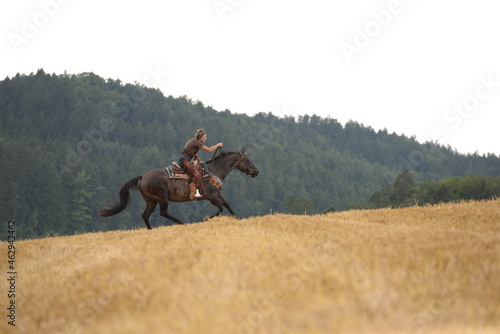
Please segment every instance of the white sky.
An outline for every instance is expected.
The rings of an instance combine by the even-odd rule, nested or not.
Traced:
[[[353,0],[332,1],[310,0],[140,0],[0,0],[0,79],[20,73],[28,74],[42,68],[50,74],[93,72],[100,76],[160,88],[165,95],[184,95],[220,110],[228,109],[236,113],[273,112],[277,116],[312,114],[334,118],[343,124],[351,119],[377,129],[386,128],[390,131],[416,137],[421,142],[432,140],[452,147],[463,153],[471,152],[500,154],[500,18],[500,2],[493,0],[385,0],[381,1]]]

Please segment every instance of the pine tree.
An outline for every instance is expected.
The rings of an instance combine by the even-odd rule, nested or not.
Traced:
[[[402,205],[404,202],[409,200],[411,196],[415,189],[415,183],[413,179],[409,170],[405,168],[402,173],[398,175],[394,182],[390,196],[390,201],[398,205]]]
[[[313,214],[314,212],[314,205],[312,201],[306,197],[300,197],[294,194],[294,195],[290,196],[286,202],[285,205],[287,206],[289,213],[294,214],[300,215],[309,214]]]
[[[91,190],[90,181],[91,178],[84,169],[75,176],[70,185],[71,191],[70,207],[68,232],[84,232],[88,230],[91,224],[92,212],[92,199],[94,194]]]

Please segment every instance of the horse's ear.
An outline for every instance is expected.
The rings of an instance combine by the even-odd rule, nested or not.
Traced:
[[[243,147],[241,150],[242,153],[246,153],[246,147]]]

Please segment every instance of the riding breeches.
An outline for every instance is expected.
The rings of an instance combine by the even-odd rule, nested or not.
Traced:
[[[196,167],[187,159],[185,157],[184,162],[184,167],[186,171],[191,177],[193,182],[196,186],[198,188],[202,187],[201,186],[201,177],[200,173]]]

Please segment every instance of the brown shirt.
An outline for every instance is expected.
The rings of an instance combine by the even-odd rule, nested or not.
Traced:
[[[194,138],[187,142],[183,149],[182,154],[187,154],[192,158],[197,154],[199,150],[203,145],[198,139]]]

